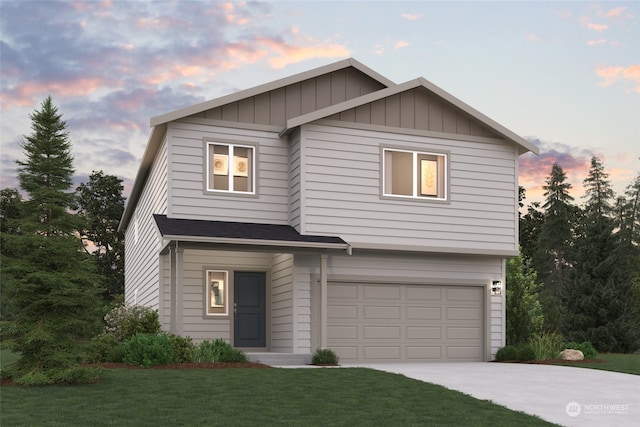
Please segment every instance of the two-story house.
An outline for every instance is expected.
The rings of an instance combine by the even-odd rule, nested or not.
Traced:
[[[537,147],[421,77],[398,85],[355,60],[349,59],[152,118],[150,137],[120,227],[126,230],[126,301],[157,308],[163,329],[199,340],[221,338],[250,353],[311,354],[317,348],[332,348],[344,362],[413,361],[488,361],[505,342],[505,259],[518,253],[518,156],[529,151],[537,153]]]

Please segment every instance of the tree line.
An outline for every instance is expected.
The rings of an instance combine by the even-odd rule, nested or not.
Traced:
[[[509,260],[507,271],[507,344],[515,344],[527,341],[534,333],[543,331],[561,333],[567,341],[592,343],[597,350],[605,352],[633,352],[640,348],[640,172],[622,195],[616,197],[603,163],[598,157],[592,157],[587,177],[583,181],[584,193],[582,205],[578,205],[570,194],[572,186],[560,164],[554,163],[544,185],[544,202],[532,202],[519,220],[521,253],[519,257]],[[520,187],[520,206],[522,209],[526,193]]]

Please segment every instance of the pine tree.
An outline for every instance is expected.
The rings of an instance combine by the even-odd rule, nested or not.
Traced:
[[[542,307],[538,299],[538,286],[535,271],[527,265],[521,255],[509,259],[507,263],[506,286],[506,341],[508,345],[512,345],[529,341],[530,337],[542,329],[543,323]]]
[[[123,190],[122,180],[112,175],[105,175],[102,171],[96,172],[91,173],[88,183],[81,184],[77,189],[79,209],[79,213],[86,221],[80,235],[96,248],[90,253],[95,259],[99,272],[105,279],[105,292],[104,297],[111,301],[124,294],[124,233],[117,229],[124,210],[125,199],[122,194]]]
[[[629,263],[621,256],[614,232],[613,207],[612,202],[614,194],[603,165],[600,160],[594,157],[587,177],[584,181],[586,202],[583,216],[578,224],[574,267],[561,294],[563,311],[562,330],[567,339],[573,341],[590,341],[599,351],[631,352],[640,347],[640,315],[633,301],[633,289]]]
[[[94,262],[83,250],[75,229],[75,216],[68,211],[74,204],[74,196],[70,189],[74,170],[70,143],[65,124],[49,96],[30,117],[32,121],[32,134],[24,138],[23,147],[26,160],[17,162],[19,166],[18,177],[22,188],[30,196],[24,204],[26,214],[19,225],[20,231],[13,243],[13,252],[2,260],[3,289],[15,310],[14,318],[2,322],[1,332],[4,344],[22,355],[11,372],[15,381],[25,384],[40,384],[81,382],[93,379],[95,374],[76,366],[81,356],[80,340],[91,335],[98,319],[98,301],[96,296],[100,279],[95,273]]]
[[[543,284],[543,294],[541,299],[543,303],[545,318],[545,328],[551,330],[558,330],[560,320],[558,299],[566,278],[566,273],[571,265],[571,245],[573,241],[573,235],[574,221],[577,208],[572,204],[573,198],[569,193],[572,184],[566,182],[566,175],[559,164],[554,163],[544,186],[546,200],[543,206],[544,212],[536,249],[533,258],[533,263],[538,274],[538,278]]]

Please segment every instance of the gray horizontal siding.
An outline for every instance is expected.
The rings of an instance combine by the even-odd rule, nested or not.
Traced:
[[[288,149],[286,141],[282,141],[276,133],[271,132],[214,126],[185,122],[172,122],[169,127],[171,158],[170,207],[169,216],[190,219],[240,221],[264,223],[287,224],[289,188],[288,171]],[[205,164],[203,144],[204,140],[230,142],[257,145],[256,163],[258,168],[257,187],[257,196],[248,196],[237,194],[227,194],[220,192],[205,192]]]
[[[160,296],[159,291],[159,256],[160,244],[158,232],[152,214],[167,214],[167,161],[168,163],[166,139],[158,151],[145,186],[125,235],[125,251],[126,255],[125,274],[125,300],[129,303],[133,303],[137,300],[138,304],[158,309]],[[138,230],[138,240],[135,239],[136,221]]]
[[[303,231],[308,234],[338,235],[352,244],[402,245],[462,250],[466,249],[517,250],[517,183],[516,154],[512,145],[500,140],[469,141],[433,138],[424,136],[386,133],[317,124],[303,126],[305,194],[303,201],[304,216]],[[381,198],[381,172],[380,147],[400,147],[424,151],[449,152],[449,194],[447,203],[419,199]]]

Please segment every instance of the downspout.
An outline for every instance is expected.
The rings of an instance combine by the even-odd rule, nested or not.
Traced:
[[[327,286],[327,274],[328,258],[327,254],[321,254],[320,257],[321,264],[320,267],[320,284],[321,288],[320,317],[321,338],[320,347],[323,348],[327,348],[327,315],[328,311]]]

